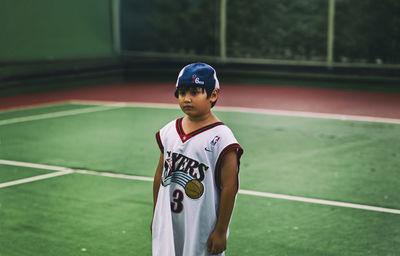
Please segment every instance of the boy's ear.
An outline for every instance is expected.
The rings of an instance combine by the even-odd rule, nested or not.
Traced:
[[[210,101],[212,102],[216,102],[218,99],[219,95],[219,91],[218,89],[214,89],[211,94],[210,97]]]

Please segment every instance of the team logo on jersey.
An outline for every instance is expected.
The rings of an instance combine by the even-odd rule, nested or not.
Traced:
[[[210,143],[210,146],[205,148],[205,150],[209,152],[213,152],[215,146],[218,142],[220,139],[220,137],[219,136],[215,136]]]
[[[165,187],[172,183],[176,183],[184,188],[186,193],[190,198],[195,199],[200,198],[204,191],[204,187],[202,183],[205,177],[206,172],[209,167],[204,164],[197,161],[181,154],[169,151],[167,151],[167,156],[164,162],[164,168],[162,178],[162,185]]]

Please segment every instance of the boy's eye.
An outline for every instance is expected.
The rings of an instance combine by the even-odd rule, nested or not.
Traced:
[[[187,91],[185,90],[180,90],[178,91],[179,95],[184,96],[185,96],[185,95]]]
[[[200,92],[200,90],[196,88],[193,88],[189,89],[182,89],[178,90],[178,94],[182,96],[185,96],[186,93],[188,93],[192,96],[195,96],[199,94]]]

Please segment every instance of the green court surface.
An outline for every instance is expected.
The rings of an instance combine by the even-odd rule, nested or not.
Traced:
[[[166,123],[182,115],[179,109],[125,105],[67,103],[0,112],[0,256],[28,255],[151,255],[151,237],[149,229],[152,212],[152,181],[135,179],[131,175],[152,178],[160,154],[154,135]],[[389,256],[400,255],[400,124],[270,115],[217,110],[215,114],[232,129],[245,151],[241,163],[240,179],[242,191],[246,190],[378,207],[374,210],[297,201],[239,193],[230,228],[227,255],[384,255]],[[1,186],[12,181],[58,172],[63,172],[60,176],[7,186]],[[71,167],[74,171],[59,171],[57,167]],[[97,171],[89,174],[76,171],[79,169]],[[32,164],[47,165],[41,167]]]

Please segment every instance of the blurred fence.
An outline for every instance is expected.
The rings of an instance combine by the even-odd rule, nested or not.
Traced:
[[[380,85],[382,80],[397,86],[400,80],[400,0],[252,0],[247,1],[233,0],[75,0],[65,1],[43,0],[0,0],[0,97],[6,93],[16,93],[27,88],[63,86],[75,84],[108,82],[152,77],[174,79],[176,70],[190,61],[205,61],[223,68],[225,77],[231,76],[236,82],[244,77],[277,78],[288,77],[296,80],[310,77],[317,79],[344,79],[376,81]]]
[[[120,6],[119,13],[120,25],[119,23],[120,52],[126,56],[141,56],[175,58],[198,57],[222,62],[239,63],[258,63],[343,66],[399,67],[400,61],[400,1],[396,0],[256,0],[249,1],[233,0],[211,1],[207,0],[117,0]]]

